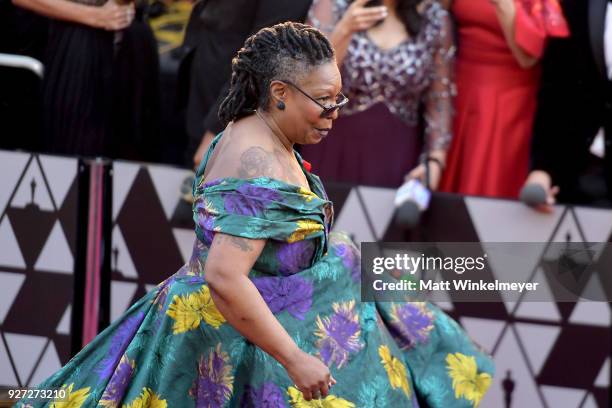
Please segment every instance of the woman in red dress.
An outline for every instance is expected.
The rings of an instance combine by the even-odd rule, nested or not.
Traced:
[[[538,61],[543,53],[547,36],[567,36],[569,33],[557,0],[452,0],[451,10],[457,24],[458,42],[458,53],[456,61],[456,82],[457,86],[456,111],[453,128],[454,136],[441,186],[441,191],[496,197],[516,198],[528,172],[529,148],[540,73]]]

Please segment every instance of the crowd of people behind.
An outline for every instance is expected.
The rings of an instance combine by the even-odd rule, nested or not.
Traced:
[[[547,192],[547,203],[562,202],[603,206],[612,206],[612,3],[607,0],[241,0],[224,1],[202,0],[195,2],[185,37],[178,89],[185,90],[186,166],[197,166],[214,136],[224,128],[218,116],[219,106],[229,90],[232,59],[248,37],[260,29],[284,21],[306,22],[326,34],[334,47],[342,78],[342,92],[349,100],[324,141],[316,145],[301,146],[301,154],[324,181],[398,188],[406,178],[419,178],[435,191],[516,199],[525,183],[538,183]],[[12,0],[15,5],[50,18],[49,33],[43,59],[46,70],[42,94],[44,151],[65,154],[94,155],[151,160],[159,127],[159,66],[153,37],[146,20],[147,0],[118,4],[111,0]]]

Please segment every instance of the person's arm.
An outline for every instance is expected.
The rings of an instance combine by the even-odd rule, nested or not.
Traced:
[[[194,168],[198,169],[200,163],[214,138],[223,128],[223,127],[218,114],[220,106],[227,94],[229,89],[229,80],[222,88],[214,104],[212,105],[204,119],[204,127],[205,131],[193,157]]]
[[[232,326],[246,338],[276,359],[285,368],[297,387],[308,401],[320,394],[324,397],[328,394],[330,384],[335,382],[331,377],[328,367],[318,359],[300,350],[284,328],[275,317],[248,275],[255,262],[264,248],[266,240],[255,240],[219,233],[215,234],[205,266],[207,283],[214,303],[219,311]]]
[[[205,267],[207,282],[216,307],[232,326],[249,340],[258,346],[280,362],[284,366],[298,350],[296,345],[274,316],[253,283],[248,277],[249,272],[265,246],[266,240],[254,240],[220,233],[216,233],[212,243]]]
[[[206,153],[211,143],[216,134],[208,130],[206,130],[196,150],[193,157],[194,169],[198,168]]]
[[[542,60],[542,73],[538,95],[537,107],[534,119],[530,153],[530,172],[524,184],[537,184],[544,188],[547,198],[547,203],[536,208],[544,212],[551,212],[556,200],[556,196],[560,190],[556,185],[559,180],[555,180],[560,165],[566,160],[574,160],[570,157],[560,157],[569,152],[575,152],[575,149],[564,147],[567,142],[564,136],[569,131],[567,119],[575,116],[572,103],[568,103],[568,95],[572,95],[570,88],[575,77],[575,73],[571,70],[572,61],[567,60],[575,53],[571,53],[571,47],[567,39],[552,39],[548,45]]]
[[[95,28],[110,30],[120,30],[128,26],[134,18],[134,5],[132,4],[121,6],[110,0],[102,6],[92,6],[73,2],[66,0],[12,0],[14,5],[34,12],[47,17],[85,25]]]
[[[212,105],[204,119],[204,127],[205,131],[203,135],[200,143],[193,157],[194,164],[194,168],[198,167],[206,152],[210,144],[216,135],[223,130],[223,125],[220,120],[218,112],[221,104],[225,98],[229,91],[230,84],[229,79],[223,86],[214,104]]]
[[[437,189],[445,166],[447,151],[452,138],[453,98],[455,91],[453,75],[455,49],[451,17],[445,12],[442,30],[440,32],[439,46],[435,52],[433,75],[431,83],[424,96],[425,146],[424,151],[427,157],[434,159],[428,162],[429,168],[429,187],[433,190]],[[425,181],[425,164],[420,164],[408,174],[407,178],[415,178]]]
[[[529,31],[527,19],[523,14],[521,9],[518,9],[515,0],[490,0],[495,7],[497,16],[507,43],[515,59],[522,68],[529,68],[533,66],[538,62],[543,46],[545,36],[532,27],[534,36],[530,36],[524,32]],[[533,43],[537,42],[537,45]]]

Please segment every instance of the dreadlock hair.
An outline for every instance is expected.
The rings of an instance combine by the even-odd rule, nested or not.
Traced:
[[[232,61],[232,73],[229,92],[221,104],[219,111],[219,119],[226,125],[231,121],[239,119],[250,114],[258,107],[267,108],[269,101],[269,87],[272,80],[284,80],[297,82],[315,67],[334,60],[334,51],[328,39],[318,30],[310,26],[298,23],[286,22],[262,29],[247,39]]]

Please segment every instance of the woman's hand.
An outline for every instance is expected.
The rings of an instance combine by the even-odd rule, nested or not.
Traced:
[[[509,20],[513,22],[516,17],[516,6],[514,2],[516,0],[489,0],[493,5],[496,9],[497,13],[503,16]]]
[[[387,17],[388,11],[386,6],[370,7],[363,7],[370,0],[355,0],[348,8],[338,23],[337,28],[347,35],[351,35],[356,32],[366,30],[371,27],[379,21]]]
[[[511,12],[513,14],[515,13],[515,9],[514,0],[489,0],[493,5],[501,9],[502,10]]]
[[[528,176],[525,185],[534,184],[538,185],[542,187],[546,193],[546,203],[533,207],[538,211],[546,213],[551,213],[553,210],[553,206],[556,202],[556,196],[560,190],[558,186],[553,186],[551,176],[547,172],[540,170],[533,170]]]
[[[109,0],[102,6],[95,6],[67,0],[12,0],[15,5],[32,11],[36,13],[51,18],[81,24],[95,28],[113,31],[123,29],[130,25],[134,17],[134,6],[132,3],[128,5],[117,5],[114,0]]]
[[[517,12],[515,2],[515,0],[489,0],[496,9],[496,13],[507,43],[512,53],[521,68],[527,69],[533,67],[538,61],[539,59],[529,54],[516,43],[515,36],[515,21]]]
[[[93,19],[90,25],[110,31],[114,31],[121,30],[129,26],[133,21],[135,13],[134,4],[130,3],[126,5],[119,5],[113,0],[109,0],[102,6],[94,8]]]
[[[338,22],[329,36],[331,42],[336,52],[336,63],[341,66],[348,51],[349,44],[354,33],[365,30],[373,26],[377,22],[387,17],[388,13],[387,7],[383,6],[375,7],[364,7],[368,0],[355,0],[348,8],[342,17]]]
[[[306,401],[313,399],[324,398],[328,395],[330,387],[336,383],[330,373],[328,368],[322,361],[315,357],[298,349],[292,357],[284,364],[289,376],[293,381],[296,387],[303,395]]]
[[[441,180],[443,168],[442,167],[444,162],[445,162],[443,158],[439,158],[436,160],[428,160],[429,175],[429,183],[427,183],[426,176],[427,176],[426,171],[425,163],[421,163],[408,173],[405,177],[405,181],[408,181],[410,179],[417,179],[425,186],[434,191],[438,189]]]

